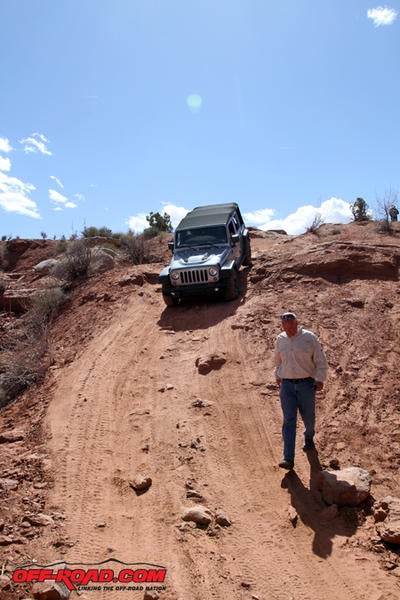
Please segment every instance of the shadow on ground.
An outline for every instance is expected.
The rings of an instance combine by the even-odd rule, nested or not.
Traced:
[[[357,509],[348,507],[340,508],[336,517],[329,507],[324,501],[318,488],[318,474],[322,469],[316,449],[306,453],[310,466],[310,474],[309,487],[305,486],[295,470],[287,472],[282,481],[282,487],[289,491],[291,504],[295,509],[302,522],[308,527],[314,531],[312,550],[316,555],[324,559],[331,555],[334,536],[351,537],[356,533],[358,525]]]

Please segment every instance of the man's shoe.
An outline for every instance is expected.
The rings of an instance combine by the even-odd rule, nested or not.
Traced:
[[[290,460],[284,459],[279,463],[279,467],[284,469],[291,470],[294,468],[294,460]]]
[[[305,438],[305,441],[303,445],[303,451],[306,451],[315,449],[315,445],[313,439],[311,438]]]

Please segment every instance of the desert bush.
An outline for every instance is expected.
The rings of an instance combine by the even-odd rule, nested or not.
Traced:
[[[52,273],[56,277],[70,281],[87,276],[91,259],[91,250],[84,239],[74,241],[69,244],[67,249],[65,258],[62,260],[53,268]]]
[[[23,344],[19,344],[18,347],[4,350],[2,353],[0,364],[0,406],[3,406],[21,393],[33,384],[42,381],[47,368],[43,360],[45,354],[46,346],[45,340],[35,340],[35,345]]]
[[[45,327],[54,320],[55,317],[59,314],[60,310],[66,299],[66,295],[60,287],[54,287],[56,288],[45,289],[34,295],[31,301],[31,306],[28,312],[28,317],[27,322],[31,321],[34,327],[40,326]]]
[[[111,229],[108,228],[104,226],[99,228],[98,228],[94,226],[89,226],[91,227],[84,227],[83,232],[82,230],[82,235],[84,238],[95,237],[112,237],[113,234]]]
[[[317,213],[316,214],[311,224],[307,227],[306,232],[309,233],[317,234],[317,232],[319,228],[324,222],[323,218],[322,218],[321,214]]]
[[[64,235],[63,235],[57,243],[53,254],[58,255],[67,251],[68,245],[68,244]]]
[[[40,382],[43,378],[48,366],[45,359],[49,346],[49,331],[51,323],[59,313],[61,307],[67,298],[60,288],[44,289],[35,295],[32,299],[30,308],[17,328],[12,329],[2,342],[0,365],[0,406],[4,405],[9,401],[17,396],[34,383]]]
[[[121,237],[121,248],[127,261],[133,264],[142,264],[146,263],[151,262],[151,259],[146,242],[145,236],[142,234],[136,235],[130,231],[128,234],[123,234]]]
[[[393,232],[393,228],[391,215],[392,209],[397,207],[398,201],[398,194],[390,188],[384,191],[386,192],[381,196],[377,196],[377,213],[380,218],[377,227],[377,231],[381,233],[392,234]]]

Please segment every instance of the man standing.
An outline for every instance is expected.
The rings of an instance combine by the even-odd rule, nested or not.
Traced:
[[[327,360],[317,337],[314,333],[298,326],[298,321],[294,312],[285,312],[281,317],[282,327],[284,331],[277,336],[275,348],[275,374],[277,383],[280,389],[280,397],[283,416],[282,434],[284,447],[283,459],[278,466],[285,469],[293,469],[294,465],[297,413],[299,411],[305,427],[304,433],[305,437],[303,448],[306,451],[314,448],[315,420],[315,397],[316,391],[322,391],[328,368]]]

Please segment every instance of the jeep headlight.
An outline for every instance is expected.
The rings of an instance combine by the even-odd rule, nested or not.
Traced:
[[[218,268],[214,267],[210,267],[209,270],[209,275],[212,277],[216,277],[218,274]]]
[[[179,280],[180,276],[179,272],[173,271],[170,276],[171,276],[171,280],[172,279],[175,281]]]

